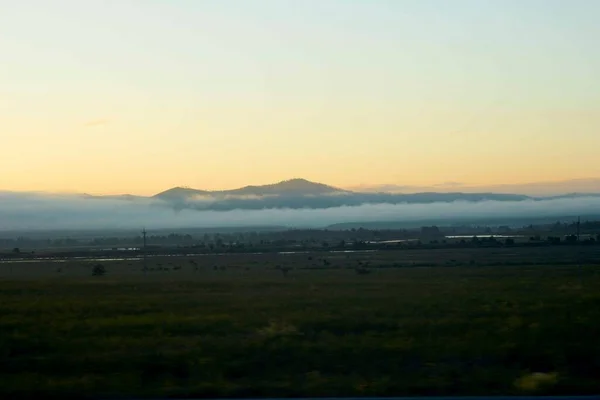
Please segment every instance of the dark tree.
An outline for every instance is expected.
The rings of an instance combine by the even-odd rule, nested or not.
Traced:
[[[576,235],[569,235],[565,237],[565,241],[568,243],[573,244],[571,243],[576,243],[578,239]]]
[[[100,264],[96,264],[92,269],[92,276],[103,276],[106,274],[106,270],[104,266]]]

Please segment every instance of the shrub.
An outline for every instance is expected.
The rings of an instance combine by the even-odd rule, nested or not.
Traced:
[[[515,381],[515,387],[522,391],[529,392],[533,392],[548,388],[555,385],[558,380],[558,375],[556,372],[552,373],[546,373],[537,372],[533,373],[525,374]]]
[[[296,327],[288,323],[281,321],[271,321],[267,326],[260,329],[257,332],[260,336],[267,337],[295,336],[300,334]]]
[[[106,274],[106,270],[104,266],[100,264],[96,264],[92,269],[92,276],[103,276]]]

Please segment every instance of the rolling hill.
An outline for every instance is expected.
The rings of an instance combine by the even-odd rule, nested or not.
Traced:
[[[427,191],[408,193],[398,193],[379,191],[351,191],[320,183],[297,178],[266,185],[252,185],[234,189],[213,191],[196,189],[187,187],[174,187],[150,197],[124,195],[118,196],[96,196],[84,195],[85,199],[127,200],[141,205],[144,201],[178,210],[203,210],[220,211],[243,210],[284,209],[325,209],[360,206],[367,204],[397,205],[404,204],[424,204],[466,202],[475,204],[489,201],[504,202],[516,202],[550,200],[571,200],[597,197],[599,194],[591,193],[584,194],[572,193],[559,195],[535,196],[502,192],[449,190]]]
[[[476,186],[464,184],[457,182],[451,182],[427,186],[418,186],[391,184],[367,185],[358,185],[348,189],[360,192],[382,192],[398,194],[405,194],[425,192],[434,192],[443,193],[447,192],[478,193],[484,192],[510,194],[519,194],[537,197],[550,197],[563,196],[568,193],[571,196],[584,196],[592,194],[600,194],[600,178],[587,178],[583,179],[575,179],[558,181],[538,182],[534,182],[519,184],[506,184],[484,185]]]
[[[284,197],[295,196],[312,196],[351,193],[351,192],[320,183],[313,182],[303,179],[291,179],[272,184],[253,186],[247,186],[236,189],[216,191],[208,191],[182,187],[176,187],[157,194],[152,197],[169,201],[178,200],[182,201],[188,199],[200,196],[208,196],[218,198],[240,196],[238,197],[251,196],[280,196]]]
[[[208,196],[212,193],[210,191],[206,191],[184,187],[175,187],[159,193],[151,197],[155,198],[168,201],[179,200],[201,196]]]

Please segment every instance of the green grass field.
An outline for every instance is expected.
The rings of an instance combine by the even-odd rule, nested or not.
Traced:
[[[88,266],[72,264],[59,267],[86,271],[82,274],[55,272],[57,265],[39,264],[35,270],[51,269],[54,273],[38,279],[33,271],[23,276],[5,276],[0,282],[0,398],[51,397],[182,397],[444,395],[549,394],[600,394],[600,270],[591,266],[580,270],[575,266],[386,268],[361,276],[352,269],[294,269],[287,275],[251,262],[234,267],[223,271],[209,265],[193,271],[190,266],[178,271],[119,274],[110,266],[105,277],[91,277]]]

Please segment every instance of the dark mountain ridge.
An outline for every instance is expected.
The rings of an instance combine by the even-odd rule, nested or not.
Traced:
[[[587,197],[595,197],[599,194],[583,194],[571,193],[557,196],[534,197],[521,194],[516,194],[485,192],[427,191],[415,193],[363,192],[345,190],[321,183],[312,182],[305,179],[296,178],[266,185],[251,185],[235,189],[214,191],[202,190],[186,187],[174,187],[150,197],[142,197],[126,195],[118,196],[83,196],[89,199],[104,199],[137,201],[142,200],[150,201],[178,210],[207,210],[218,211],[276,209],[327,209],[339,207],[350,207],[368,204],[386,204],[390,205],[407,204],[423,204],[465,202],[477,203],[488,201],[511,202],[553,200],[564,200]]]
[[[274,197],[290,198],[317,197],[336,195],[345,195],[345,202],[353,203],[350,198],[360,199],[361,202],[394,202],[422,203],[456,201],[460,200],[471,201],[497,200],[502,201],[541,200],[586,197],[599,197],[600,193],[567,193],[558,195],[534,196],[522,194],[501,193],[490,191],[480,192],[466,191],[437,191],[431,190],[409,193],[401,193],[382,190],[378,191],[352,191],[317,182],[313,182],[300,178],[295,178],[271,184],[259,185],[250,185],[239,188],[224,190],[205,190],[186,187],[174,187],[149,197],[131,195],[127,194],[121,195],[99,196],[84,194],[83,198],[96,199],[129,200],[148,199],[158,199],[170,202],[183,202],[196,199],[207,198],[221,200],[229,198]]]
[[[212,193],[209,191],[201,190],[185,187],[175,187],[159,193],[151,197],[166,200],[177,200],[185,198],[190,198],[198,196],[207,196]]]
[[[338,193],[353,193],[348,191],[320,183],[313,182],[303,179],[297,178],[278,182],[278,183],[255,186],[251,185],[240,188],[227,190],[211,191],[201,190],[183,187],[176,187],[154,195],[153,198],[168,200],[176,198],[180,200],[200,196],[212,196],[216,197],[233,196],[303,196],[320,195]]]

